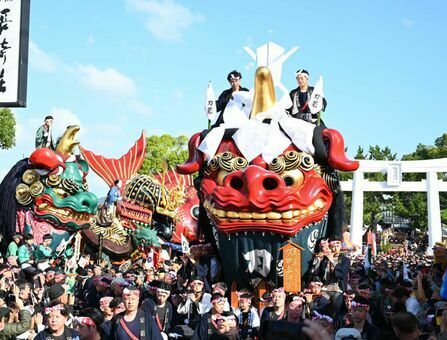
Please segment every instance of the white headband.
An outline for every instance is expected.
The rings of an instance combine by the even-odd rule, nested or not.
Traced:
[[[296,76],[300,75],[300,74],[304,75],[307,79],[309,79],[309,75],[306,73],[302,71],[304,70],[300,70],[296,72]]]
[[[370,306],[367,304],[363,304],[353,301],[351,303],[351,307],[355,307],[354,308],[358,307],[362,307],[366,308]]]
[[[331,323],[333,322],[333,319],[330,317],[326,315],[319,314],[318,312],[314,311],[313,314],[312,320],[321,320],[319,319],[325,320]]]

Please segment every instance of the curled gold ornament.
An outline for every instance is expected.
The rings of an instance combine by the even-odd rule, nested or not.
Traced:
[[[39,181],[34,183],[30,186],[30,194],[34,197],[36,197],[40,195],[44,190],[44,185]]]
[[[46,182],[47,186],[54,187],[58,186],[61,182],[62,180],[59,175],[55,174],[52,174],[46,178]]]
[[[21,184],[17,185],[16,190],[15,196],[18,203],[22,205],[28,205],[32,202],[32,198],[30,193],[30,189],[29,186],[23,183],[19,183]]]
[[[31,169],[29,169],[25,171],[22,176],[22,179],[25,184],[30,185],[35,182],[40,180],[40,176],[38,173]]]
[[[272,162],[268,165],[269,170],[277,173],[280,174],[284,172],[286,168],[286,163],[284,158],[282,157],[277,157],[272,160]]]
[[[314,166],[314,160],[312,156],[308,154],[304,153],[302,153],[301,158],[301,168],[306,171],[307,171],[311,170]]]
[[[292,150],[293,151],[288,151],[288,152],[284,154],[285,164],[285,170],[293,170],[298,168],[301,164],[301,160],[300,153]]]
[[[219,168],[219,164],[218,157],[214,157],[209,163],[205,172],[206,175],[208,175],[214,172]]]
[[[237,158],[233,158],[231,162],[231,167],[233,171],[243,170],[244,169],[248,166],[248,162],[245,158],[241,157],[235,157]]]
[[[89,189],[89,187],[87,182],[85,182],[82,184],[82,188],[84,191],[88,191]]]
[[[227,151],[220,155],[219,160],[218,158],[220,168],[229,172],[233,171],[232,170],[231,166],[231,162],[234,157],[234,156],[231,152]]]
[[[62,179],[62,180],[61,184],[63,189],[69,193],[72,194],[77,193],[75,192],[79,191],[79,186],[77,183],[70,179]]]

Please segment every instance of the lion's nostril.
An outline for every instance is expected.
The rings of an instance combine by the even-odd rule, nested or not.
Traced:
[[[269,177],[263,180],[263,187],[267,190],[273,190],[277,188],[278,186],[278,181],[276,179]]]
[[[243,188],[244,184],[241,178],[235,177],[233,177],[230,182],[230,186],[234,189],[237,190],[241,190]]]

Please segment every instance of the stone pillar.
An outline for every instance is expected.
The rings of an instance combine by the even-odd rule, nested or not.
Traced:
[[[430,254],[434,253],[433,252],[432,247],[438,242],[442,241],[442,232],[440,210],[439,192],[438,183],[437,172],[429,172],[426,174],[427,192],[427,198],[428,220],[429,249],[426,251]]]
[[[351,242],[353,245],[360,246],[359,252],[361,252],[362,246],[362,240],[363,218],[363,198],[364,200],[363,188],[364,174],[358,169],[354,174],[352,189],[352,194],[351,217],[350,226]]]

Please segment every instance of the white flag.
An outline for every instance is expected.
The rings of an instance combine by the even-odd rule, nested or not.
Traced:
[[[71,241],[75,234],[72,234],[67,240],[63,239],[62,240],[56,249],[57,257],[60,257],[65,251],[68,245]]]
[[[187,254],[189,254],[190,250],[189,243],[185,236],[182,233],[181,235],[181,239],[182,253]]]
[[[154,251],[152,248],[147,255],[147,257],[146,262],[149,267],[150,268],[154,267]]]
[[[324,95],[323,88],[323,78],[321,75],[315,85],[313,92],[309,101],[309,107],[310,111],[314,114],[320,112],[323,108],[323,99]]]
[[[217,114],[216,104],[213,87],[211,81],[210,81],[207,88],[206,97],[205,112],[208,119],[209,120],[213,123],[215,122]]]

